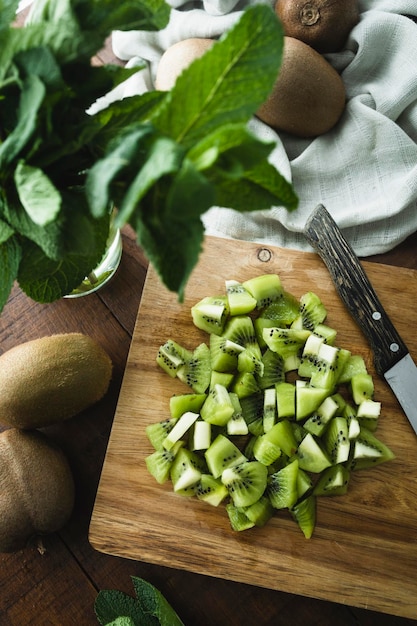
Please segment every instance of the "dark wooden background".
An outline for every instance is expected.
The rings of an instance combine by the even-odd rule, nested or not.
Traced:
[[[94,614],[94,601],[100,589],[117,589],[132,594],[131,576],[143,577],[160,589],[187,626],[378,626],[410,626],[417,622],[346,606],[211,578],[181,571],[109,556],[95,551],[88,542],[88,529],[95,497],[146,273],[147,262],[130,228],[123,231],[123,255],[120,268],[110,283],[97,293],[78,299],[64,299],[49,305],[42,305],[32,302],[16,286],[0,318],[0,354],[18,343],[37,337],[58,332],[80,331],[95,337],[109,353],[114,363],[114,375],[109,392],[103,400],[88,411],[60,425],[47,428],[45,432],[62,447],[69,459],[76,481],[76,504],[70,521],[63,530],[16,553],[0,555],[0,626],[92,626],[98,623]],[[417,269],[417,233],[391,253],[374,257],[375,261]],[[108,46],[94,61],[98,63],[112,60],[112,49]]]

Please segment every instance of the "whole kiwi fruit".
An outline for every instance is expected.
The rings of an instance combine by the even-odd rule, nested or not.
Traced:
[[[43,337],[20,344],[3,353],[0,357],[0,422],[6,426],[31,429],[47,426],[69,418],[79,413],[102,398],[108,389],[112,373],[112,362],[105,350],[92,338],[81,333],[67,333]]]
[[[297,39],[285,36],[283,55],[280,69],[277,79],[270,95],[264,104],[257,111],[258,118],[276,130],[286,132],[299,137],[309,138],[318,136],[327,132],[336,125],[344,110],[346,98],[344,83],[335,69],[328,63],[324,57],[310,46]]]
[[[50,534],[59,530],[68,522],[73,509],[75,488],[70,466],[62,450],[39,431],[29,431],[13,428],[3,431],[0,436],[0,552],[13,552],[24,548],[32,537]]]
[[[275,11],[282,23],[285,35],[296,38],[306,43],[321,53],[334,52],[342,49],[351,30],[359,22],[359,13],[358,0],[276,0]]]
[[[176,43],[171,46],[165,51],[160,60],[158,66],[155,81],[155,88],[161,91],[168,91],[173,87],[179,75],[196,59],[202,56],[215,42],[215,40],[206,38],[187,38]]]

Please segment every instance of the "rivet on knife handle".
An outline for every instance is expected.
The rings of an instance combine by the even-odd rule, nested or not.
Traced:
[[[304,232],[305,236],[321,257],[328,269],[339,294],[354,319],[361,328],[372,347],[377,372],[382,375],[408,353],[408,350],[383,308],[365,272],[356,255],[331,216],[323,205],[318,205],[311,215],[306,224]]]

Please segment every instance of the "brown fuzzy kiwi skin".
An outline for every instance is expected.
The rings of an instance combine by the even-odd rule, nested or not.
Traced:
[[[257,117],[277,131],[283,131],[293,135],[305,138],[310,138],[322,135],[332,129],[338,122],[345,108],[346,98],[345,87],[341,77],[324,57],[308,45],[297,39],[285,36],[283,55],[280,69],[277,79],[270,95],[264,104],[257,110]]]
[[[165,51],[160,60],[158,66],[155,81],[155,88],[161,91],[168,91],[173,87],[179,75],[195,60],[203,55],[216,41],[208,38],[187,38],[176,43],[171,46]]]
[[[276,0],[275,11],[282,23],[285,35],[296,38],[306,43],[321,53],[339,52],[343,47],[352,29],[359,22],[359,13],[358,0]]]
[[[81,333],[67,333],[43,337],[20,344],[2,354],[0,358],[0,423],[6,426],[30,429],[44,427],[73,417],[101,399],[107,391],[112,375],[112,362],[105,350],[92,338]]]
[[[51,534],[61,529],[67,522],[71,516],[74,504],[75,491],[73,478],[69,464],[62,450],[53,443],[41,431],[27,431],[13,428],[0,432],[0,553],[15,552],[24,548],[33,537]]]

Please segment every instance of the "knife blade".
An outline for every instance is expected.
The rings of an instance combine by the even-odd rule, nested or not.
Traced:
[[[337,291],[354,320],[358,324],[372,348],[375,368],[378,374],[386,380],[397,398],[412,427],[417,435],[417,368],[406,346],[383,307],[356,254],[332,217],[323,205],[319,204],[308,218],[304,230],[304,235],[323,260],[328,269]]]

